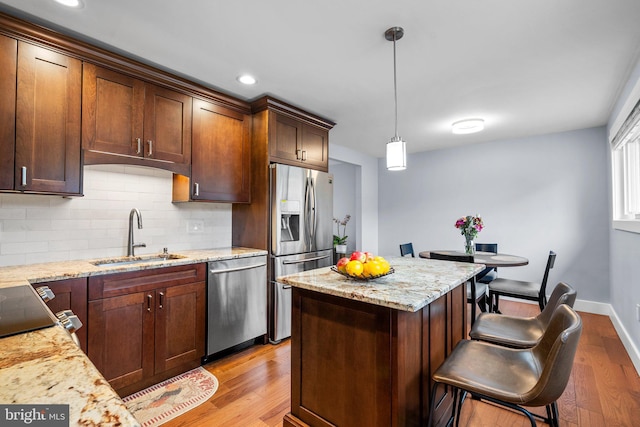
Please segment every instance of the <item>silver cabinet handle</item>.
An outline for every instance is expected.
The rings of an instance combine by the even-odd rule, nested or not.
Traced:
[[[163,292],[159,292],[159,308],[162,309],[163,307],[164,294]]]
[[[153,144],[152,140],[148,140],[147,142],[149,147],[148,156],[151,157],[153,156]]]
[[[302,160],[302,150],[300,149],[296,149],[296,159],[301,160]]]
[[[305,161],[307,160],[306,154],[306,150],[302,150],[302,159],[300,160]]]
[[[21,186],[27,186],[27,168],[28,167],[25,166],[21,167]]]
[[[142,155],[142,147],[141,138],[136,138],[137,145],[137,149],[136,154],[140,155],[141,153]]]
[[[199,183],[195,182],[197,183],[194,183],[194,196],[199,196]]]
[[[148,294],[147,297],[147,311],[150,312],[151,312],[152,296],[153,295]]]

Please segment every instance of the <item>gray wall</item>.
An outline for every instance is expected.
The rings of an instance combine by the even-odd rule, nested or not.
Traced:
[[[340,145],[340,140],[331,140],[330,145],[330,158],[356,166],[355,187],[355,210],[352,214],[357,225],[355,245],[356,249],[378,253],[378,159]]]
[[[640,324],[636,318],[636,305],[640,303],[640,234],[611,229],[611,248],[610,263],[611,273],[610,284],[611,304],[625,331],[618,331],[626,334],[636,348],[636,354],[640,345]],[[616,118],[622,106],[627,100],[633,87],[640,81],[640,62],[639,60],[614,109],[609,122],[609,127]],[[640,371],[640,365],[636,364],[636,368]]]
[[[333,213],[333,217],[342,220],[348,213],[352,216],[346,227],[347,243],[347,251],[351,252],[356,250],[356,245],[358,235],[357,230],[359,230],[358,219],[356,207],[356,197],[358,178],[361,172],[359,166],[348,163],[338,162],[330,162],[329,171],[334,176]],[[337,225],[333,225],[334,234],[337,234]],[[342,234],[343,227],[341,225],[340,229]]]
[[[479,235],[476,242],[498,242],[500,252],[526,256],[530,262],[528,266],[501,269],[498,274],[521,280],[541,281],[549,250],[557,252],[556,264],[550,275],[550,287],[562,279],[577,288],[579,299],[609,303],[609,205],[606,130],[602,127],[575,131],[493,142],[409,155],[407,171],[401,172],[388,172],[382,159],[379,163],[379,239],[380,254],[399,255],[399,243],[412,241],[416,251],[435,249],[463,249],[463,238],[453,224],[460,216],[477,214],[482,217],[486,228]]]

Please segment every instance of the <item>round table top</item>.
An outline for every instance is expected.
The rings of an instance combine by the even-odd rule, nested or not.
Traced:
[[[488,267],[504,267],[523,266],[529,263],[528,259],[520,256],[500,253],[484,252],[477,251],[474,255],[474,262],[481,264],[484,264]],[[464,255],[465,252],[449,250],[436,250],[434,251],[425,251],[419,252],[419,257],[424,258],[430,258],[430,252],[436,252],[449,255]]]

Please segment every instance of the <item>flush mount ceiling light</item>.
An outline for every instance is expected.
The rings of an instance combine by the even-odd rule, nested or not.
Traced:
[[[395,136],[387,143],[386,150],[387,169],[393,171],[402,170],[406,170],[406,142],[398,135],[397,90],[396,67],[396,41],[402,38],[404,34],[404,30],[400,27],[393,27],[386,30],[385,35],[386,40],[393,41],[393,57],[394,79],[394,91],[395,113]]]
[[[467,134],[479,132],[484,129],[484,119],[473,118],[475,119],[466,119],[457,121],[452,124],[452,133],[457,134]]]
[[[246,85],[251,85],[255,84],[257,80],[252,76],[247,74],[245,74],[237,77],[237,80],[241,83],[245,84]]]
[[[81,0],[53,0],[56,2],[62,5],[69,7],[75,8],[79,8],[83,7],[83,4]]]

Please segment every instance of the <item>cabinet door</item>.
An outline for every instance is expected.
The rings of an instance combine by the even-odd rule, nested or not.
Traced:
[[[155,311],[154,292],[140,292],[121,296],[90,301],[88,305],[88,316],[89,320],[88,331],[88,356],[100,372],[116,391],[124,387],[141,381],[153,375],[154,355],[154,317]]]
[[[316,169],[328,170],[328,131],[317,127],[306,124],[303,124],[302,131],[302,159],[305,164],[315,166]]]
[[[142,142],[143,135],[144,93],[144,83],[137,79],[87,63],[85,63],[83,70],[83,93],[82,112],[83,148],[90,150],[114,154],[134,156],[142,156],[143,149]]]
[[[15,119],[17,48],[17,40],[0,35],[0,83],[0,190],[14,190],[14,166],[15,144]]]
[[[301,160],[302,129],[299,121],[276,113],[270,112],[269,117],[269,152],[272,160],[280,160],[290,164],[298,164]]]
[[[167,89],[146,83],[145,88],[144,137],[144,157],[182,164],[189,164],[191,160],[191,133],[192,111],[192,97]]]
[[[192,151],[192,199],[225,202],[250,202],[251,164],[250,117],[226,108],[211,103],[195,99],[194,104]]]
[[[156,324],[155,331],[156,335],[155,374],[180,366],[193,361],[199,361],[205,354],[205,282],[194,283],[170,287],[156,291]]]
[[[71,279],[34,284],[34,288],[41,286],[48,286],[55,295],[55,298],[47,302],[47,305],[54,314],[64,310],[71,310],[76,315],[83,325],[76,333],[83,351],[87,353],[87,329],[88,325],[87,320],[87,278],[76,278]]]
[[[80,126],[82,65],[79,60],[23,42],[18,42],[16,127],[15,183],[18,190],[52,193],[80,194],[81,157],[80,152]]]

